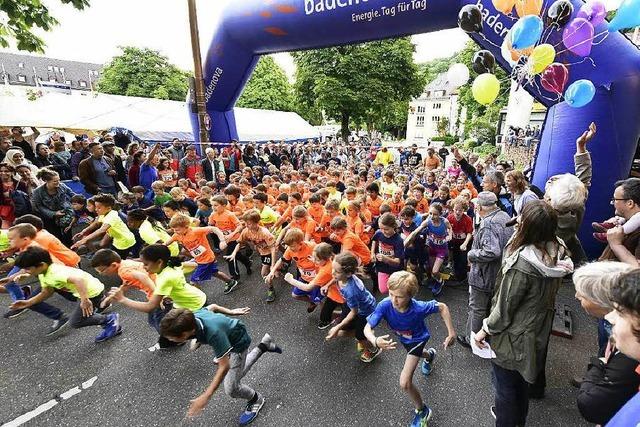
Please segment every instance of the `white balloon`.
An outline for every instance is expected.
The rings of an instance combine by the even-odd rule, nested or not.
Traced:
[[[514,61],[512,57],[511,52],[509,49],[510,41],[510,33],[508,33],[505,38],[503,44],[502,42],[501,50],[501,54],[502,56],[512,67],[517,64],[517,61]]]
[[[451,65],[447,73],[447,75],[450,85],[454,88],[460,87],[468,82],[470,77],[470,72],[466,65],[459,63]]]

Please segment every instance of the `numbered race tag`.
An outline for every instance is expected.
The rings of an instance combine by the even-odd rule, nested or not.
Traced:
[[[383,243],[380,243],[378,247],[378,252],[383,255],[385,256],[392,257],[394,256],[394,246]]]
[[[314,278],[315,278],[316,274],[316,271],[314,270],[299,269],[302,279],[308,282]]]
[[[206,250],[207,249],[203,246],[199,246],[195,248],[191,250],[190,249],[190,254],[195,258],[203,254]]]

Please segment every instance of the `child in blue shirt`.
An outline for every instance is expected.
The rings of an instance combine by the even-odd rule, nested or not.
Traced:
[[[372,257],[375,261],[379,289],[382,294],[388,293],[387,283],[389,276],[393,273],[403,269],[404,249],[403,239],[397,232],[398,224],[395,216],[391,213],[385,213],[379,218],[378,222],[379,228],[374,235],[372,239],[371,249]]]
[[[436,353],[434,348],[425,349],[426,344],[430,337],[429,331],[425,322],[426,316],[439,312],[447,328],[448,334],[443,344],[445,350],[456,341],[456,334],[448,307],[444,304],[436,301],[419,301],[414,298],[419,289],[416,277],[411,273],[404,271],[392,273],[388,281],[389,292],[390,296],[380,301],[372,314],[368,316],[364,333],[370,343],[374,345],[374,350],[392,350],[396,348],[396,343],[387,335],[376,337],[373,330],[384,318],[408,353],[405,362],[400,378],[400,384],[402,388],[409,396],[415,407],[415,413],[411,426],[420,426],[425,425],[432,415],[432,411],[424,402],[419,391],[412,381],[413,375],[422,357],[421,372],[429,376]]]
[[[372,294],[366,289],[362,281],[356,275],[358,268],[358,259],[348,251],[335,256],[332,265],[332,275],[337,282],[341,293],[345,300],[343,308],[343,318],[341,322],[331,328],[326,338],[327,341],[337,336],[354,336],[363,349],[360,360],[366,363],[373,361],[380,354],[380,349],[374,349],[367,339],[364,334],[364,328],[367,322],[366,318],[375,310],[376,301]]]

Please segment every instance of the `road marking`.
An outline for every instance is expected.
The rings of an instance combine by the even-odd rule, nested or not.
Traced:
[[[83,390],[90,388],[94,384],[97,379],[97,375],[79,385],[68,390],[51,400],[39,406],[35,409],[20,416],[11,421],[4,424],[0,427],[17,427],[22,425],[38,416],[54,407],[63,401],[67,400],[75,395],[79,394]]]

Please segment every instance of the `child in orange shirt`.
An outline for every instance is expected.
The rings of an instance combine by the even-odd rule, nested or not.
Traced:
[[[80,256],[66,246],[56,237],[47,231],[43,229],[44,225],[40,218],[32,214],[28,214],[17,218],[14,222],[15,225],[22,224],[31,224],[36,228],[37,232],[34,241],[40,246],[52,255],[52,258],[56,259],[65,265],[71,267],[78,267],[80,263]]]
[[[226,255],[230,255],[235,250],[240,232],[242,229],[242,225],[239,219],[231,212],[227,208],[228,202],[225,196],[221,195],[217,195],[212,198],[212,207],[213,211],[209,217],[209,225],[216,227],[221,231],[225,238],[227,244]],[[228,261],[229,273],[234,280],[239,280],[240,274],[239,266],[237,261],[240,261],[246,268],[248,276],[252,273],[251,266],[251,260],[243,253],[239,253],[237,257],[232,261]]]
[[[152,298],[155,288],[155,274],[151,275],[145,270],[142,262],[131,260],[123,260],[116,252],[109,249],[101,249],[96,252],[91,260],[91,265],[100,275],[107,276],[118,276],[122,281],[120,288],[125,291],[129,289],[134,288],[144,293],[147,300]],[[106,306],[109,302],[110,298],[108,297],[103,300],[101,306]]]
[[[225,250],[227,246],[223,233],[216,227],[191,227],[191,218],[182,214],[177,214],[171,220],[169,224],[175,233],[171,237],[165,244],[167,246],[174,242],[179,242],[191,255],[197,264],[196,268],[193,272],[190,280],[193,285],[209,280],[214,276],[225,282],[224,294],[228,294],[238,285],[238,281],[219,271],[215,255],[211,247],[207,237],[210,233],[214,233],[218,238],[220,242],[220,249]]]
[[[191,187],[191,182],[187,179],[183,178],[178,180],[178,186],[184,193],[187,197],[193,200],[196,200],[199,196],[199,195],[198,191],[197,191]]]
[[[240,188],[234,185],[230,185],[225,188],[224,193],[229,205],[228,208],[230,211],[238,216],[244,215],[246,208],[244,204],[240,199],[241,195],[241,191]]]
[[[243,229],[238,240],[238,244],[230,255],[224,257],[230,261],[234,261],[242,243],[253,243],[261,257],[262,270],[261,271],[263,278],[267,276],[275,264],[276,248],[274,236],[264,227],[260,226],[260,213],[255,210],[250,211],[242,218],[246,225],[246,229]],[[267,292],[266,302],[273,302],[275,299],[275,291],[272,285],[269,285]]]
[[[374,217],[377,218],[380,214],[380,207],[384,201],[380,196],[379,192],[380,192],[378,183],[373,182],[366,187],[366,189],[368,196],[366,200],[366,206]]]
[[[283,231],[280,235],[277,241],[277,246],[278,246],[286,234],[286,231],[292,229],[299,229],[303,234],[304,240],[311,242],[320,243],[322,237],[317,223],[309,217],[306,208],[303,206],[296,206],[293,210],[292,221]]]
[[[348,230],[347,223],[345,219],[337,217],[331,221],[331,232],[330,239],[341,244],[341,248],[340,253],[349,252],[353,254],[359,261],[360,265],[364,267],[365,272],[370,276],[374,284],[374,290],[377,289],[377,277],[372,260],[370,248],[354,233]]]
[[[391,209],[391,213],[398,217],[401,211],[405,204],[403,198],[402,199],[403,194],[401,189],[397,189],[393,194],[392,199],[386,202]]]
[[[279,259],[265,280],[270,283],[283,266],[287,269],[291,261],[295,260],[297,269],[296,280],[304,284],[310,284],[316,277],[318,269],[312,257],[316,244],[305,240],[302,231],[296,228],[288,230],[283,241],[288,246],[281,259]],[[292,293],[293,298],[300,301],[304,301],[308,303],[307,312],[310,313],[314,311],[323,298],[320,292],[320,287],[313,285],[311,289],[307,290],[294,286]]]
[[[416,185],[413,189],[413,194],[412,192],[413,197],[416,201],[416,211],[421,214],[426,214],[429,209],[429,204],[428,200],[424,196],[426,190],[424,186],[420,185]]]
[[[273,228],[274,230],[290,221],[292,218],[292,213],[294,208],[302,204],[302,198],[301,194],[296,192],[289,195],[288,200],[288,207],[276,223]]]
[[[316,223],[320,224],[325,213],[325,209],[323,205],[322,206],[322,201],[321,196],[317,193],[315,193],[309,196],[309,205],[308,212],[310,216]]]
[[[370,238],[365,232],[365,219],[364,215],[360,211],[360,203],[354,200],[349,202],[347,206],[347,215],[345,218],[349,230],[354,233],[366,244],[369,244]]]

